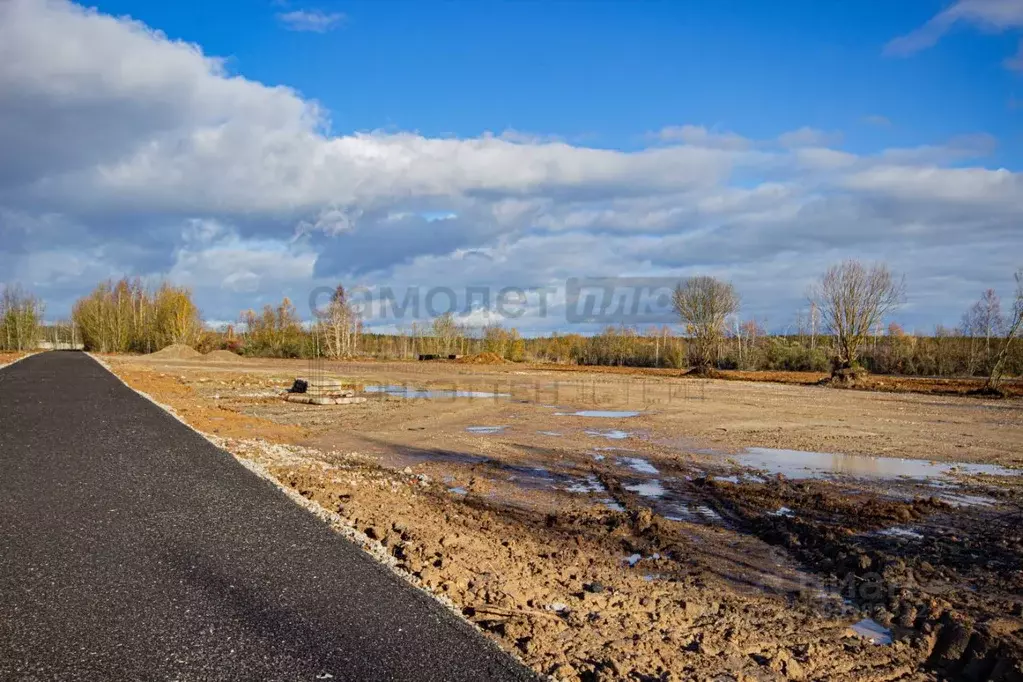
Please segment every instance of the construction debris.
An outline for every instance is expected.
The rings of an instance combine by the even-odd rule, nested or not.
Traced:
[[[286,400],[290,402],[317,405],[335,405],[358,404],[364,403],[367,399],[364,397],[357,397],[353,395],[338,396],[316,395],[305,393],[290,393],[286,395]]]
[[[290,402],[319,405],[334,405],[357,404],[366,402],[366,398],[356,396],[356,390],[350,385],[344,384],[341,380],[329,378],[308,379],[304,378],[296,378],[292,386],[285,395],[285,399]]]

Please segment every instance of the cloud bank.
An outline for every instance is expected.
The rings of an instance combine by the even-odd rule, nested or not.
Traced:
[[[1016,172],[981,165],[994,141],[981,136],[864,155],[841,150],[839,134],[803,128],[764,141],[681,122],[652,136],[650,146],[634,151],[594,148],[541,137],[496,134],[470,138],[431,138],[409,132],[328,133],[328,112],[289,88],[267,86],[227,71],[225,62],[130,19],[107,16],[61,0],[8,0],[0,4],[0,186],[0,280],[19,281],[48,299],[51,316],[66,314],[73,300],[101,279],[129,274],[192,285],[207,318],[232,320],[240,310],[289,295],[301,304],[313,288],[339,282],[364,286],[539,287],[562,291],[568,277],[719,275],[733,280],[744,297],[744,312],[780,329],[793,319],[809,282],[831,262],[848,257],[885,260],[907,275],[910,297],[902,316],[908,325],[953,322],[982,288],[1008,283],[1022,250],[1023,178]],[[557,293],[545,318],[532,309],[516,323],[535,332],[566,326],[557,316]],[[487,313],[472,309],[473,319],[488,319]]]

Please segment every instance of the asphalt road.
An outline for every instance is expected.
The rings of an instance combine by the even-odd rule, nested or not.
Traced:
[[[52,352],[31,357],[0,371],[0,680],[531,680],[529,672],[429,597],[410,587],[273,487],[120,382],[84,353]]]

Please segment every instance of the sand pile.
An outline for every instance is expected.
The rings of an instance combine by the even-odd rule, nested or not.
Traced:
[[[484,352],[482,353],[460,357],[456,362],[464,364],[483,365],[503,364],[507,362],[500,356],[492,352]]]
[[[227,350],[216,350],[208,353],[204,356],[206,360],[221,362],[238,362],[243,360],[242,356]]]
[[[186,345],[182,344],[173,344],[151,354],[147,357],[166,359],[177,360],[197,359],[203,357],[201,353]]]

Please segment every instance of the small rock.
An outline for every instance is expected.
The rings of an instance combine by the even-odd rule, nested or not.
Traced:
[[[602,593],[605,589],[603,585],[599,582],[595,582],[589,583],[584,586],[584,590],[591,593],[596,594]]]

